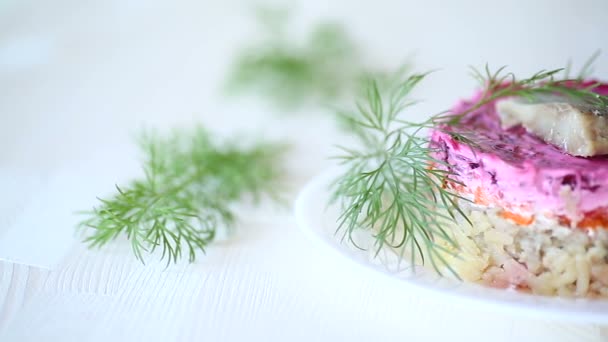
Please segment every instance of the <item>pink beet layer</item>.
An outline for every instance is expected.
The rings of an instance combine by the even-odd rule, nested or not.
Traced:
[[[588,158],[578,157],[566,154],[556,147],[546,143],[528,132],[521,126],[516,126],[506,130],[502,128],[495,107],[495,103],[489,103],[465,116],[456,126],[443,127],[444,131],[436,130],[431,131],[431,145],[439,150],[434,157],[448,163],[457,174],[455,178],[466,185],[461,190],[469,193],[483,196],[483,202],[488,202],[519,213],[538,213],[566,218],[570,222],[579,222],[591,213],[608,209],[608,156],[600,156]],[[452,138],[446,131],[470,132],[466,136],[475,143],[474,149]],[[472,99],[462,101],[455,106],[454,113],[463,112],[475,104],[482,94],[478,93]],[[599,94],[608,95],[608,84],[604,84],[594,89]]]

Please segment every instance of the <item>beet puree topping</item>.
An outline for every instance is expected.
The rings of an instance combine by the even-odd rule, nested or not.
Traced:
[[[599,156],[587,158],[569,155],[529,133],[520,125],[506,129],[502,128],[494,103],[490,103],[468,114],[455,126],[446,127],[445,129],[465,134],[475,144],[473,148],[454,139],[446,133],[434,130],[431,136],[431,145],[441,151],[436,154],[437,158],[446,161],[457,174],[456,178],[467,186],[461,190],[473,194],[481,195],[489,202],[515,211],[563,216],[574,222],[578,222],[585,214],[608,208],[608,156]],[[454,108],[454,112],[463,112],[475,104],[482,94],[477,94],[470,100],[461,102]],[[594,90],[603,95],[608,95],[608,85],[603,85]]]

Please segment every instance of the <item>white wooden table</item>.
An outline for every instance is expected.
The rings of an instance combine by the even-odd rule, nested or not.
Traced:
[[[223,135],[246,131],[291,142],[294,150],[288,161],[290,187],[287,196],[292,201],[305,182],[330,165],[327,157],[340,139],[331,121],[320,113],[278,114],[251,99],[233,101],[220,97],[220,87],[233,52],[250,38],[254,25],[248,3],[199,1],[28,1],[5,0],[0,2],[0,171],[22,175],[14,182],[3,179],[0,225],[0,243],[11,219],[27,213],[31,228],[43,234],[66,231],[65,224],[44,219],[72,201],[71,192],[78,188],[107,189],[137,172],[137,161],[131,138],[140,127],[186,126],[198,121]],[[69,244],[64,257],[50,269],[0,261],[0,341],[64,341],[287,340],[394,340],[593,341],[608,340],[608,329],[592,324],[575,324],[529,319],[464,307],[432,298],[412,297],[400,283],[368,272],[317,247],[299,232],[290,210],[266,204],[257,210],[243,208],[237,234],[215,245],[193,265],[180,264],[165,269],[162,265],[137,263],[124,240],[104,249],[91,252],[77,242]],[[417,94],[427,100],[415,115],[439,111],[474,88],[466,73],[466,65],[510,65],[518,74],[562,66],[569,56],[581,63],[599,47],[608,53],[608,2],[601,0],[559,1],[506,1],[493,4],[487,1],[465,1],[458,5],[440,1],[304,1],[295,7],[292,28],[299,34],[318,18],[340,18],[379,64],[394,65],[413,52],[421,70],[441,68]],[[57,176],[67,190],[50,192],[49,188],[33,186],[31,180]],[[608,54],[598,58],[596,73],[608,80]],[[27,207],[37,198],[44,198],[44,213]],[[20,199],[20,206],[8,207],[12,199]]]

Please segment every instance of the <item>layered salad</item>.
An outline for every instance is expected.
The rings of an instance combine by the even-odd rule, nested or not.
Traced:
[[[446,169],[455,175],[443,185],[464,197],[460,204],[471,224],[462,222],[451,227],[460,246],[458,255],[451,258],[450,263],[463,279],[502,288],[513,288],[543,295],[587,297],[608,297],[608,155],[608,113],[585,103],[579,103],[563,96],[550,95],[532,100],[515,97],[500,99],[472,109],[483,93],[457,104],[453,112],[468,112],[457,124],[438,127],[431,132],[431,143],[436,159],[443,162],[434,164],[433,168]],[[602,84],[592,89],[599,94],[608,96],[608,85]],[[466,144],[455,137],[454,132],[467,138]]]

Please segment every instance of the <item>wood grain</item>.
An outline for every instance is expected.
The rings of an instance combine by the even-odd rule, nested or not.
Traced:
[[[121,255],[120,249],[95,252],[77,249],[63,268],[31,278],[36,271],[27,267],[3,266],[2,289],[10,288],[3,297],[12,303],[3,305],[3,322],[11,322],[0,341],[37,341],[50,338],[78,341],[103,341],[118,339],[128,341],[202,340],[235,341],[245,338],[255,340],[317,340],[348,339],[358,341],[378,339],[394,341],[410,338],[440,339],[455,337],[459,340],[475,340],[491,335],[495,341],[530,340],[575,341],[602,341],[600,327],[586,324],[579,325],[517,318],[493,312],[484,312],[427,298],[409,296],[402,285],[383,276],[373,277],[348,261],[332,257],[322,250],[310,253],[317,246],[307,242],[295,228],[292,219],[286,216],[272,224],[261,222],[249,222],[249,236],[239,241],[225,243],[210,250],[206,258],[199,263],[166,269],[160,265],[144,266],[131,262],[130,254]],[[280,242],[274,238],[278,233],[283,237]]]

